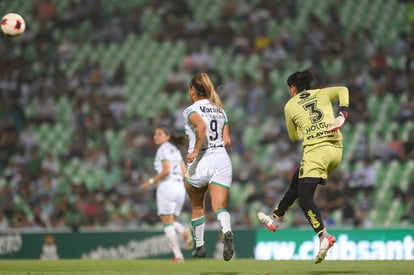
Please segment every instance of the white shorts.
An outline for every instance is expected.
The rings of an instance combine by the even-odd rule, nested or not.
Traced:
[[[188,164],[186,179],[189,184],[196,188],[202,188],[206,186],[211,183],[217,185],[229,188],[231,187],[232,179],[232,166],[230,158],[227,152],[224,148],[211,148],[200,154],[192,163]]]
[[[183,207],[184,201],[185,201],[186,193],[183,181],[172,180],[170,181],[166,181],[161,183],[158,187],[156,192],[157,206],[157,212],[158,216],[165,215],[172,215],[179,216]]]

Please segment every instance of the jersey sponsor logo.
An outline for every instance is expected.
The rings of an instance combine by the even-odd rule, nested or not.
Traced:
[[[201,112],[206,113],[220,113],[222,112],[220,108],[213,107],[209,107],[201,106],[200,107]]]
[[[310,93],[308,92],[302,92],[299,94],[299,98],[302,99],[306,98],[310,96]]]
[[[305,130],[306,134],[309,134],[314,131],[328,128],[329,126],[328,124],[324,122],[320,122],[320,123],[313,124],[313,125],[309,127]]]
[[[334,135],[332,134],[338,131],[337,129],[336,131],[332,131],[330,132],[326,131],[322,131],[318,132],[315,133],[306,137],[307,140],[312,140],[310,139],[318,138],[322,136],[327,136],[331,137]]]

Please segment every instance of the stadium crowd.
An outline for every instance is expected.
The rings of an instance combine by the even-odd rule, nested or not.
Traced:
[[[256,211],[269,212],[287,185],[300,157],[297,144],[290,144],[285,131],[283,117],[283,101],[276,105],[269,100],[276,89],[285,89],[288,97],[287,86],[275,87],[271,76],[288,68],[291,60],[302,62],[307,61],[317,77],[317,86],[321,87],[326,83],[341,83],[350,89],[350,101],[349,124],[368,123],[376,119],[377,114],[370,113],[367,104],[369,94],[384,98],[389,95],[406,98],[393,119],[399,122],[414,121],[414,23],[410,32],[402,32],[393,43],[381,45],[367,27],[346,33],[338,6],[331,5],[325,19],[311,13],[306,28],[297,39],[287,27],[279,37],[269,33],[269,21],[272,17],[281,23],[288,19],[294,24],[297,19],[300,1],[291,0],[285,1],[221,1],[219,11],[219,21],[213,22],[196,18],[192,5],[186,0],[160,1],[140,1],[125,11],[114,5],[107,6],[100,0],[70,0],[66,8],[58,12],[56,0],[35,0],[29,16],[39,27],[32,30],[28,21],[28,30],[17,42],[7,38],[0,39],[0,224],[0,230],[14,229],[31,230],[58,229],[143,229],[159,225],[153,198],[154,192],[143,193],[138,185],[149,173],[155,149],[152,139],[153,126],[160,123],[173,125],[178,133],[182,132],[182,110],[185,102],[180,102],[173,113],[167,109],[154,118],[144,118],[136,115],[129,119],[125,118],[126,101],[122,92],[128,73],[121,60],[114,73],[109,76],[102,64],[85,59],[82,65],[71,75],[66,74],[65,69],[78,45],[86,41],[96,45],[103,43],[116,45],[131,34],[139,36],[148,31],[140,20],[146,10],[156,11],[161,19],[161,27],[150,35],[157,42],[183,40],[187,51],[181,64],[176,64],[165,82],[163,94],[186,93],[191,75],[206,70],[214,79],[214,83],[222,83],[218,90],[228,109],[242,108],[245,112],[246,121],[231,121],[232,135],[231,155],[235,163],[233,188],[230,197],[230,212],[235,226],[257,226]],[[329,179],[328,185],[317,194],[317,200],[330,226],[372,226],[368,213],[372,205],[372,194],[375,190],[376,167],[372,164],[375,159],[385,162],[392,160],[406,161],[414,157],[413,130],[405,140],[396,130],[389,141],[383,132],[376,133],[377,141],[360,140],[350,162],[364,164],[354,171],[339,171]],[[64,97],[71,98],[71,129],[61,129],[69,133],[70,145],[58,154],[40,153],[39,146],[43,141],[32,128],[45,124],[54,125],[60,118],[57,102]],[[223,74],[213,66],[210,49],[221,48],[233,58],[259,56],[258,78],[246,73],[240,76]],[[76,158],[82,166],[103,170],[100,181],[88,187],[81,178],[68,182],[63,173],[65,163]],[[270,151],[265,154],[267,166],[260,165],[254,150],[245,144],[242,132],[247,128],[262,128],[265,133],[257,146],[266,146]],[[120,160],[111,159],[109,145],[104,138],[104,132],[110,129],[124,133]],[[287,225],[299,226],[307,223],[299,212]],[[388,61],[395,57],[405,57],[404,67],[393,67]],[[206,224],[214,227],[214,212],[206,215]],[[86,33],[77,32],[79,27],[88,25],[93,32]],[[36,106],[29,116],[27,108],[30,104]],[[407,200],[407,204],[414,205],[412,194]],[[183,219],[190,212],[187,203]],[[341,219],[335,218],[339,210]]]

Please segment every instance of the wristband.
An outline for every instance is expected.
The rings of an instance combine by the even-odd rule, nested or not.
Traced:
[[[152,178],[151,177],[148,181],[150,185],[153,185],[154,183],[154,179]]]
[[[344,106],[340,106],[342,107],[339,107],[339,115],[341,115],[346,118],[348,118],[348,107]]]

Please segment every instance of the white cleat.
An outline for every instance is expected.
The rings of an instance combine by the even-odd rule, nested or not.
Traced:
[[[183,234],[183,239],[185,244],[185,248],[189,250],[193,249],[194,245],[194,242],[192,234],[190,229],[186,228]]]
[[[279,227],[275,224],[275,220],[268,216],[262,212],[259,212],[257,215],[258,219],[262,224],[266,225],[269,230],[272,231],[276,231],[278,228]]]
[[[325,237],[324,236],[320,244],[319,252],[318,253],[315,259],[315,263],[317,264],[322,262],[325,258],[329,249],[335,244],[336,240],[334,236],[330,235],[329,235]]]

